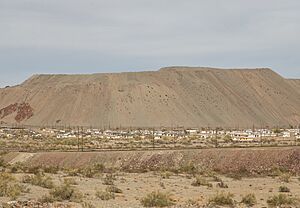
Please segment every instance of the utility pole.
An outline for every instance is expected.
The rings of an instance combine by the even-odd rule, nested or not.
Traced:
[[[173,144],[175,150],[176,144],[176,138],[175,131],[174,128],[172,133],[173,135]]]
[[[83,153],[84,146],[83,133],[82,135],[83,131],[83,127],[81,127],[81,138],[82,142],[80,143],[82,143],[81,150]]]
[[[152,134],[152,144],[153,142],[152,146],[153,144],[153,149],[155,149],[155,140],[154,133],[154,129],[153,127]]]
[[[79,125],[77,128],[77,141],[78,149],[78,153],[80,150],[79,137]]]
[[[217,149],[218,145],[218,139],[217,135],[218,131],[218,127],[216,127],[215,132],[215,146]]]

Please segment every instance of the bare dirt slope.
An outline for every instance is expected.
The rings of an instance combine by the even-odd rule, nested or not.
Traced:
[[[35,75],[20,85],[0,90],[0,122],[34,125],[78,125],[100,127],[136,127],[181,126],[190,127],[209,126],[238,127],[249,127],[253,125],[260,126],[295,125],[300,123],[300,89],[295,81],[285,79],[269,69],[240,69],[229,70],[206,68],[169,67],[153,72],[144,72],[80,75]]]
[[[34,166],[41,166],[45,165],[49,166],[69,168],[77,168],[91,165],[95,163],[99,163],[103,164],[107,167],[111,167],[120,168],[124,170],[160,170],[166,168],[170,168],[177,169],[184,166],[193,165],[202,169],[207,169],[214,170],[225,173],[236,172],[243,170],[253,174],[268,173],[277,168],[279,168],[300,174],[300,147],[291,147],[289,148],[259,148],[239,149],[235,148],[229,149],[176,150],[164,151],[128,151],[106,152],[55,152],[33,153],[10,153],[4,157],[7,162],[13,163],[22,162]]]
[[[300,91],[300,79],[289,79],[289,83],[297,90]]]

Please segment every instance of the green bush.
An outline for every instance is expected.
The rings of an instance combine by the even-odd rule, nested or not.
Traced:
[[[257,202],[256,198],[254,194],[247,194],[247,195],[243,197],[241,203],[242,203],[248,206],[254,206]]]
[[[162,193],[158,191],[157,192],[153,192],[148,194],[148,195],[141,199],[141,204],[145,207],[164,207],[174,205],[174,203],[173,201],[168,194]]]
[[[280,195],[276,195],[271,197],[267,200],[268,205],[272,207],[278,207],[284,205],[293,205],[298,201],[295,198],[289,197],[288,196],[283,194],[278,194]]]
[[[233,196],[234,196],[233,194],[229,193],[226,194],[222,192],[223,193],[218,193],[214,196],[209,199],[209,204],[212,204],[222,206],[233,206],[234,204]]]

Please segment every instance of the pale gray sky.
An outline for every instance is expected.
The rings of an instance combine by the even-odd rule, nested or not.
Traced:
[[[300,78],[300,0],[189,0],[96,0],[0,0],[0,86],[17,84],[23,81],[33,74],[48,73],[86,73],[155,70],[165,66],[179,65],[192,66],[231,67],[270,67],[285,77]]]

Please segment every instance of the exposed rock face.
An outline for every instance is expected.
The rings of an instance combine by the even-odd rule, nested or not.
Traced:
[[[10,104],[10,105],[6,107],[1,109],[0,112],[0,119],[3,119],[12,114],[16,114],[14,118],[17,123],[19,123],[32,117],[33,115],[33,110],[31,106],[27,103],[13,103],[15,104]]]
[[[35,75],[20,85],[0,90],[0,122],[13,123],[19,122],[23,124],[34,125],[55,125],[90,126],[103,128],[114,127],[153,127],[166,126],[205,127],[209,126],[236,127],[269,126],[296,125],[300,124],[300,85],[299,80],[287,80],[269,69],[235,69],[229,70],[205,68],[170,67],[153,72],[143,72],[79,75]],[[12,115],[21,110],[17,117]]]

